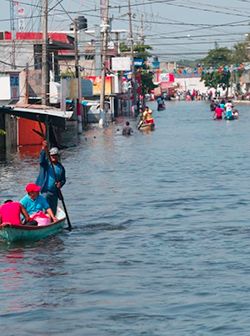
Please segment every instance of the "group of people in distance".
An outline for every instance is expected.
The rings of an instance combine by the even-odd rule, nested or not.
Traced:
[[[20,201],[6,200],[0,207],[0,224],[5,223],[20,225],[45,225],[51,222],[55,222],[57,220],[56,216],[58,201],[60,195],[59,190],[66,183],[65,170],[63,166],[59,161],[59,151],[57,147],[54,147],[49,150],[48,149],[47,141],[43,141],[40,156],[40,171],[36,183],[29,183],[26,187],[26,194]]]
[[[212,100],[210,106],[211,111],[214,112],[213,117],[215,119],[224,119],[222,118],[229,120],[238,119],[239,115],[239,113],[237,109],[235,109],[231,100],[228,100],[222,99],[220,102]]]

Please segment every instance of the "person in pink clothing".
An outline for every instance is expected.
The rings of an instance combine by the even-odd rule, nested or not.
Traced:
[[[216,119],[222,119],[223,117],[224,110],[218,105],[217,105],[215,109],[213,118]]]
[[[31,219],[30,218],[26,210],[22,204],[18,202],[13,202],[12,200],[8,200],[4,202],[4,203],[0,208],[0,224],[5,223],[15,224],[18,225],[22,225],[21,216],[22,214],[24,217],[26,222],[27,222]]]

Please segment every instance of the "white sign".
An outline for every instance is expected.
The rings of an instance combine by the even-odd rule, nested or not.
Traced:
[[[25,29],[25,20],[23,19],[18,19],[18,27],[20,32],[24,31]]]
[[[129,71],[131,68],[131,58],[129,57],[113,57],[112,59],[111,57],[112,63],[112,70],[115,71]]]
[[[169,77],[169,73],[161,73],[159,77],[161,83],[162,82],[169,82],[170,81]]]

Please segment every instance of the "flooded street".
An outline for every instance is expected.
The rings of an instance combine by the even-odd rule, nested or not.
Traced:
[[[105,130],[93,129],[84,133],[78,146],[66,149],[61,156],[67,175],[67,183],[62,190],[74,230],[36,243],[8,245],[0,241],[0,334],[6,336],[48,335],[95,336],[130,336],[145,335],[149,336],[218,335],[249,335],[250,295],[250,203],[249,181],[250,177],[250,120],[249,105],[239,106],[240,118],[234,121],[213,120],[208,104],[203,102],[170,102],[165,111],[154,112],[156,127],[155,132],[143,133],[137,132],[135,120],[130,122],[135,132],[132,137],[122,137],[121,132],[123,121]],[[11,162],[0,164],[0,188],[1,202],[7,198],[20,199],[24,194],[25,185],[34,180],[38,172],[38,161],[36,157],[17,154]]]

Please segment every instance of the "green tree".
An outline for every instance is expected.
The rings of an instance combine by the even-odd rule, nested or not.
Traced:
[[[211,88],[215,88],[215,90],[218,86],[224,88],[229,86],[230,76],[231,75],[229,70],[217,71],[219,70],[213,70],[215,71],[208,72],[203,74],[201,80],[203,80],[205,84],[205,86]]]
[[[210,50],[208,54],[202,61],[205,66],[212,67],[217,67],[225,65],[230,65],[232,61],[232,51],[229,49],[225,47],[221,47],[223,48],[217,48]]]
[[[133,49],[134,51],[134,56],[138,58],[142,58],[145,62],[149,57],[151,57],[149,50],[152,50],[152,47],[148,45],[146,45],[142,43],[137,43],[139,44],[135,44]],[[120,52],[123,53],[127,53],[131,51],[131,50],[130,46],[129,46],[123,42],[121,42],[120,45]]]
[[[6,135],[6,131],[5,131],[2,129],[0,129],[0,136],[2,136]]]
[[[232,60],[234,64],[240,64],[245,62],[249,62],[250,60],[249,53],[247,47],[248,49],[248,42],[242,42],[234,45],[232,53]]]
[[[140,44],[135,45],[134,48],[134,53],[135,53],[137,58],[141,58],[145,61],[147,61],[148,58],[152,56],[150,52],[148,51],[152,50],[152,48],[151,46],[139,43]]]
[[[199,59],[195,60],[181,59],[176,62],[178,67],[187,67],[194,68],[198,66],[198,65],[202,63],[202,60]]]
[[[119,46],[120,50],[121,53],[128,52],[131,50],[127,44],[124,43],[126,42],[121,42]]]
[[[71,70],[67,70],[63,72],[61,72],[61,78],[66,78],[64,79],[70,78],[74,78],[75,76],[74,72],[71,71]]]
[[[143,59],[143,65],[141,68],[137,69],[137,71],[141,71],[142,93],[144,96],[152,90],[157,87],[153,82],[154,77],[154,73],[152,72],[147,64],[147,62],[148,58],[152,56],[149,50],[153,50],[151,46],[140,43],[138,43],[134,48],[135,57]]]
[[[154,78],[154,74],[150,69],[147,63],[148,58],[152,56],[150,52],[148,51],[152,50],[152,47],[148,45],[144,44],[138,44],[134,47],[135,57],[144,59],[143,60],[143,65],[141,69],[136,70],[141,71],[141,75],[142,91],[143,96],[148,93],[152,90],[158,86],[153,83]]]
[[[141,74],[142,88],[142,94],[144,95],[148,93],[152,90],[157,87],[153,82],[154,74],[153,72],[146,70],[142,70]]]
[[[147,61],[149,57],[151,57],[150,49],[151,50],[152,50],[152,46],[141,43],[138,43],[134,45],[134,58],[139,58],[144,60],[143,65],[140,67],[136,67],[135,72],[140,72],[141,74],[142,90],[142,94],[144,95],[149,92],[156,87],[158,87],[153,83],[153,79],[154,75],[152,71],[151,73],[149,66],[147,65]],[[120,44],[120,48],[121,52],[127,53],[130,51],[130,47],[123,42]]]
[[[225,90],[226,89],[227,90],[226,95],[226,97],[228,93],[228,89],[230,85],[230,81],[231,75],[230,71],[226,69],[218,69],[220,70],[215,70],[208,72],[202,74],[201,82],[202,81],[204,81],[205,86],[209,88],[213,88],[218,89],[216,88],[221,87]]]

